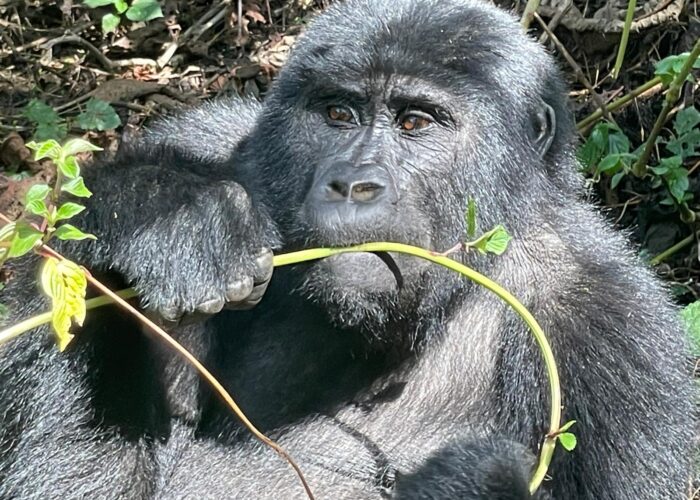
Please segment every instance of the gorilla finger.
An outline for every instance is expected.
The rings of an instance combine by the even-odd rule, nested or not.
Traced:
[[[249,300],[233,304],[227,304],[225,309],[236,311],[243,311],[251,309],[260,303],[263,297],[261,297],[251,301]]]
[[[230,303],[238,303],[247,299],[251,293],[254,287],[254,282],[253,277],[247,276],[229,284],[226,289],[225,294],[226,301]]]
[[[262,283],[255,285],[253,289],[249,295],[245,300],[246,303],[251,302],[257,301],[261,300],[268,286],[269,281],[267,281]]]
[[[268,248],[264,248],[255,258],[254,263],[253,279],[255,284],[258,284],[269,281],[273,272],[273,254],[272,250]]]
[[[200,304],[196,308],[196,312],[202,313],[206,315],[210,315],[215,314],[221,311],[223,307],[225,302],[223,298],[220,297],[218,298],[211,299]]]
[[[168,305],[162,306],[157,309],[157,310],[162,319],[166,322],[173,324],[177,324],[183,316],[184,312],[179,306],[172,304]]]

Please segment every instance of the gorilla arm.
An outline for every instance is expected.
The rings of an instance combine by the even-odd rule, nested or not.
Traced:
[[[237,181],[235,149],[253,128],[259,107],[257,103],[231,99],[211,102],[156,125],[135,141],[125,143],[113,160],[86,168],[85,181],[95,195],[87,201],[88,210],[81,216],[80,227],[98,236],[97,242],[68,246],[67,255],[96,271],[116,271],[130,284],[135,285],[148,305],[169,320],[177,320],[184,314],[198,313],[212,314],[218,312],[226,302],[250,307],[260,299],[271,274],[271,247],[276,243],[276,229],[265,211]]]

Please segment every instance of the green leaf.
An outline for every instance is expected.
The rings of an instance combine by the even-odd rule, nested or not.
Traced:
[[[106,34],[115,32],[120,23],[121,19],[119,15],[108,13],[103,16],[101,22],[101,26],[103,34],[107,35]]]
[[[66,142],[63,146],[63,151],[64,157],[72,156],[80,153],[87,152],[100,151],[103,149],[82,138],[75,138]]]
[[[116,0],[84,0],[84,5],[88,7],[93,8],[111,5],[114,4]]]
[[[623,177],[626,175],[626,171],[620,171],[613,175],[611,179],[611,188],[614,189],[618,186]]]
[[[50,192],[51,188],[45,184],[33,184],[27,192],[25,196],[25,206],[34,201],[43,201]]]
[[[125,12],[128,8],[128,3],[124,0],[114,0],[114,5],[118,13],[121,14]]]
[[[84,111],[76,117],[79,126],[85,130],[95,130],[102,131],[115,128],[121,125],[121,120],[113,108],[108,102],[93,98],[87,102],[85,111]]]
[[[598,166],[598,172],[608,172],[614,170],[618,170],[622,165],[619,154],[611,154],[606,156],[600,162]]]
[[[85,210],[84,206],[76,203],[70,202],[65,202],[58,210],[54,221],[69,219]]]
[[[477,212],[476,203],[474,199],[470,197],[468,201],[466,214],[465,216],[467,232],[467,236],[470,240],[474,238],[477,230]]]
[[[33,200],[25,205],[25,210],[35,215],[46,217],[49,215],[47,207],[44,201],[40,200]]]
[[[691,342],[691,352],[696,356],[700,356],[700,301],[697,301],[690,304],[681,310],[681,318]]]
[[[160,6],[156,0],[133,0],[130,7],[126,12],[126,17],[132,21],[148,21],[156,18],[163,17],[163,15]]]
[[[77,178],[80,174],[80,170],[76,158],[73,156],[69,156],[62,161],[58,161],[57,165],[62,174],[66,177],[70,179]]]
[[[12,241],[9,252],[9,258],[18,257],[26,254],[31,251],[37,242],[41,240],[43,233],[36,229],[25,223],[19,223],[17,226],[17,230]]]
[[[22,112],[25,117],[36,124],[58,123],[61,120],[57,112],[50,106],[41,100],[35,99],[31,99]]]
[[[626,135],[618,128],[611,128],[610,132],[608,136],[608,152],[612,154],[613,153],[628,153],[630,149],[630,142]]]
[[[684,168],[679,168],[670,171],[665,177],[669,192],[678,203],[682,203],[684,200],[686,191],[688,191],[689,186],[688,171]]]
[[[74,226],[70,224],[64,224],[59,227],[55,231],[54,235],[61,240],[76,240],[91,239],[95,240],[97,239],[94,235],[87,233],[83,232]]]
[[[62,140],[67,134],[67,125],[62,121],[60,122],[42,123],[38,124],[33,136],[37,141],[43,141],[51,139]]]
[[[38,161],[45,158],[49,158],[55,161],[59,159],[62,152],[62,148],[56,140],[51,139],[38,143],[33,141],[27,144],[27,147],[35,151],[34,159]]]
[[[577,438],[573,433],[565,432],[558,435],[557,437],[562,446],[569,452],[573,451],[577,445]]]
[[[14,233],[16,229],[16,223],[12,222],[4,225],[5,226],[0,227],[0,242],[8,240]]]
[[[82,177],[78,177],[66,183],[61,186],[61,191],[66,192],[75,196],[87,198],[92,196],[92,192],[87,189],[85,185]]]
[[[507,232],[503,226],[499,225],[492,230],[492,233],[486,241],[484,248],[485,251],[497,255],[503,254],[507,248],[509,242],[512,238]]]
[[[674,122],[674,129],[679,136],[689,132],[700,123],[700,112],[693,105],[680,111],[676,116]]]

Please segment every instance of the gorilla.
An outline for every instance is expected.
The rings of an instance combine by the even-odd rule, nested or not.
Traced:
[[[395,270],[374,253],[345,254],[272,271],[272,252],[380,241],[407,243],[441,251],[464,239],[466,199],[476,200],[482,229],[502,222],[515,239],[502,257],[462,251],[452,255],[512,290],[547,331],[561,372],[564,421],[576,419],[577,448],[571,453],[558,449],[538,498],[641,500],[684,498],[691,469],[693,414],[683,332],[662,286],[594,206],[585,201],[574,153],[575,133],[560,73],[545,50],[523,34],[514,17],[478,0],[348,0],[334,4],[307,29],[263,103],[234,99],[215,101],[157,124],[139,138],[127,141],[116,155],[86,169],[86,184],[95,192],[78,225],[100,239],[59,248],[115,287],[136,286],[143,304],[215,373],[254,423],[294,456],[318,499],[527,499],[530,476],[547,426],[549,395],[542,358],[527,328],[503,301],[451,272],[411,257],[392,254]],[[67,353],[58,353],[47,330],[27,334],[0,349],[0,498],[5,499],[146,499],[305,498],[291,467],[251,436],[195,373],[124,313],[111,307],[93,311]],[[14,311],[9,323],[47,309],[36,293],[32,259],[13,264],[13,278],[1,299]]]

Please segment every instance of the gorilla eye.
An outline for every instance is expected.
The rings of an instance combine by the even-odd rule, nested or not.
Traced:
[[[337,122],[354,123],[354,115],[346,106],[328,106],[327,112],[328,118],[332,121]]]
[[[420,130],[430,126],[433,122],[432,118],[423,113],[409,112],[411,113],[406,113],[400,117],[399,123],[401,130],[408,132],[412,132]]]

